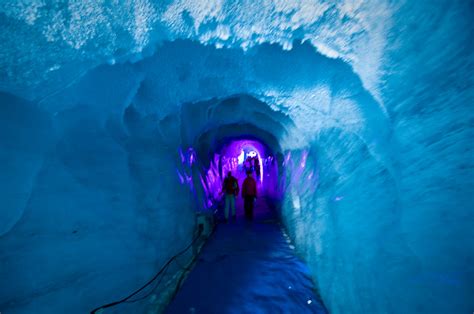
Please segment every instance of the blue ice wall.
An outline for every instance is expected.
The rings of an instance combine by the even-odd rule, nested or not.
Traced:
[[[194,231],[194,209],[200,209],[188,188],[180,183],[176,170],[180,163],[179,150],[191,146],[203,152],[205,134],[226,133],[238,124],[258,136],[276,139],[283,153],[282,218],[301,254],[308,262],[323,299],[331,313],[472,313],[474,241],[473,193],[473,52],[473,7],[471,1],[338,1],[333,3],[310,1],[255,1],[238,4],[233,1],[130,1],[126,3],[48,3],[11,0],[0,3],[0,155],[1,161],[0,278],[0,310],[13,313],[60,312],[81,313],[122,296],[140,285],[171,255],[189,242]],[[123,308],[125,312],[146,311],[147,302]]]
[[[0,307],[11,313],[39,313],[58,312],[87,313],[97,306],[122,298],[148,280],[166,260],[187,244],[193,235],[195,221],[191,198],[176,177],[174,148],[166,147],[156,133],[145,129],[147,122],[137,116],[132,118],[130,113],[100,121],[96,107],[86,106],[66,110],[53,116],[39,109],[34,104],[1,93],[1,119],[0,133],[2,137],[1,162],[2,217],[0,246],[2,254],[0,273],[3,283],[0,288]],[[156,302],[121,306],[121,311],[140,311],[161,306],[158,298]],[[170,193],[183,193],[178,199],[169,197]],[[139,133],[134,128],[136,123],[142,126]]]

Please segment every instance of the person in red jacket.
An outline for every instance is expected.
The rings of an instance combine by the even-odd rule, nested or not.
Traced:
[[[237,178],[233,177],[231,171],[229,171],[223,182],[222,191],[225,195],[225,220],[227,223],[229,216],[229,207],[231,208],[232,212],[232,217],[235,221],[236,217],[235,206],[235,196],[237,196],[239,192],[239,188]]]
[[[253,218],[253,208],[255,199],[257,196],[257,185],[255,180],[252,176],[252,172],[253,171],[249,170],[247,172],[247,176],[244,181],[242,185],[242,196],[244,199],[244,206],[245,216],[248,220]]]

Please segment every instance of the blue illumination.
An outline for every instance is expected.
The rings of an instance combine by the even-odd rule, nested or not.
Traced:
[[[243,163],[254,150],[259,164],[259,186],[279,213],[296,253],[302,257],[329,313],[472,313],[474,306],[474,177],[473,2],[468,0],[403,1],[303,0],[299,1],[177,0],[84,1],[6,0],[0,1],[0,312],[4,313],[87,313],[96,305],[119,299],[143,283],[196,235],[198,214],[211,214],[220,209],[222,176],[226,170],[243,177]],[[124,304],[117,311],[123,313],[162,312],[172,282],[182,269],[175,265],[156,288],[155,298]],[[297,302],[314,305],[316,299],[305,295]],[[287,292],[298,283],[284,283],[280,286]]]

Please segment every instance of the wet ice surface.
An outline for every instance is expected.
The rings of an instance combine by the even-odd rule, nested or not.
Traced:
[[[241,208],[241,202],[237,201],[237,222],[218,225],[215,232],[203,249],[194,268],[178,293],[167,309],[166,313],[206,313],[326,313],[316,294],[306,266],[295,254],[290,243],[283,234],[276,218],[265,203],[265,200],[257,200],[256,216],[253,222],[245,222]]]

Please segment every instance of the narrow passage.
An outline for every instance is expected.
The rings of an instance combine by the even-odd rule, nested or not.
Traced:
[[[197,314],[250,313],[254,314],[263,313],[327,313],[316,294],[306,266],[296,255],[289,242],[282,232],[281,227],[275,214],[270,208],[265,199],[258,199],[256,204],[254,221],[250,222],[245,221],[242,208],[242,202],[240,198],[237,202],[237,221],[218,225],[215,232],[203,249],[194,268],[176,296],[167,309],[166,313],[170,314],[179,313],[190,313]]]

